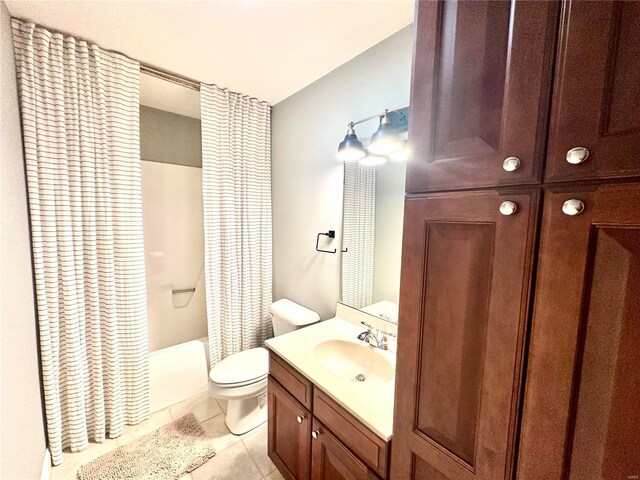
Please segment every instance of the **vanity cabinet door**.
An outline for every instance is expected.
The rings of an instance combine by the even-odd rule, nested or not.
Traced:
[[[377,480],[376,476],[370,472],[366,465],[356,457],[318,421],[313,419],[312,446],[312,469],[311,480]]]
[[[554,43],[559,3],[551,1],[522,1],[465,0],[459,1],[417,1],[409,134],[409,144],[414,158],[407,164],[406,192],[436,191],[539,182],[544,152]],[[515,157],[504,166],[505,159]]]
[[[309,480],[311,460],[311,436],[312,426],[310,413],[304,408],[275,381],[270,376],[268,384],[268,454],[282,475],[288,480]]]
[[[562,2],[561,31],[555,78],[547,161],[545,175],[546,181],[564,181],[572,179],[598,179],[640,176],[640,1],[571,1]],[[585,159],[584,148],[589,152]]]
[[[518,478],[522,480],[564,479],[568,480],[636,478],[640,475],[640,304],[640,184],[553,191],[546,195],[541,225],[540,247],[518,460]],[[579,211],[565,201],[578,200],[584,204],[584,210],[576,215],[566,215]]]
[[[391,456],[391,480],[496,480],[512,478],[522,372],[523,348],[529,306],[531,271],[538,205],[538,190],[521,188],[510,191],[457,192],[406,197],[399,313],[398,350],[395,394],[394,433]]]

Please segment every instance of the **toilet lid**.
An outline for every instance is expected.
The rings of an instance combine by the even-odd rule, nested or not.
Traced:
[[[268,374],[269,357],[268,352],[265,348],[259,347],[240,352],[229,356],[215,365],[211,370],[210,375],[210,379],[217,384],[234,384],[245,383],[263,378]]]

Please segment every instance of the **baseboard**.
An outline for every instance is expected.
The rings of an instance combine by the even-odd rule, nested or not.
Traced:
[[[50,480],[51,476],[51,456],[48,447],[45,451],[42,466],[40,480]]]

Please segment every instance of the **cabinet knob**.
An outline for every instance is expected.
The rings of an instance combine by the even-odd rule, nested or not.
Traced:
[[[502,215],[510,215],[514,214],[517,210],[517,206],[515,202],[511,201],[505,201],[500,204],[499,210]]]
[[[562,211],[567,215],[574,216],[580,214],[584,210],[585,206],[583,202],[577,199],[571,199],[564,202],[562,206]]]
[[[576,147],[569,150],[566,155],[566,161],[571,164],[578,164],[582,163],[587,160],[589,154],[589,150],[584,147]]]
[[[520,166],[521,162],[519,158],[517,157],[513,157],[513,156],[505,159],[503,163],[503,169],[508,172],[512,172],[517,170]]]
[[[319,437],[320,433],[320,431],[318,430],[314,430],[316,431],[312,431],[312,436],[315,440],[316,439]]]
[[[303,416],[299,415],[296,418],[298,423],[301,424],[303,422],[304,418]]]

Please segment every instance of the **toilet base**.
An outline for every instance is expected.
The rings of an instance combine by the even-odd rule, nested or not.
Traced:
[[[236,435],[241,435],[250,431],[261,425],[267,421],[267,405],[262,401],[263,395],[250,398],[233,400],[228,400],[225,418],[225,422],[230,431]]]

